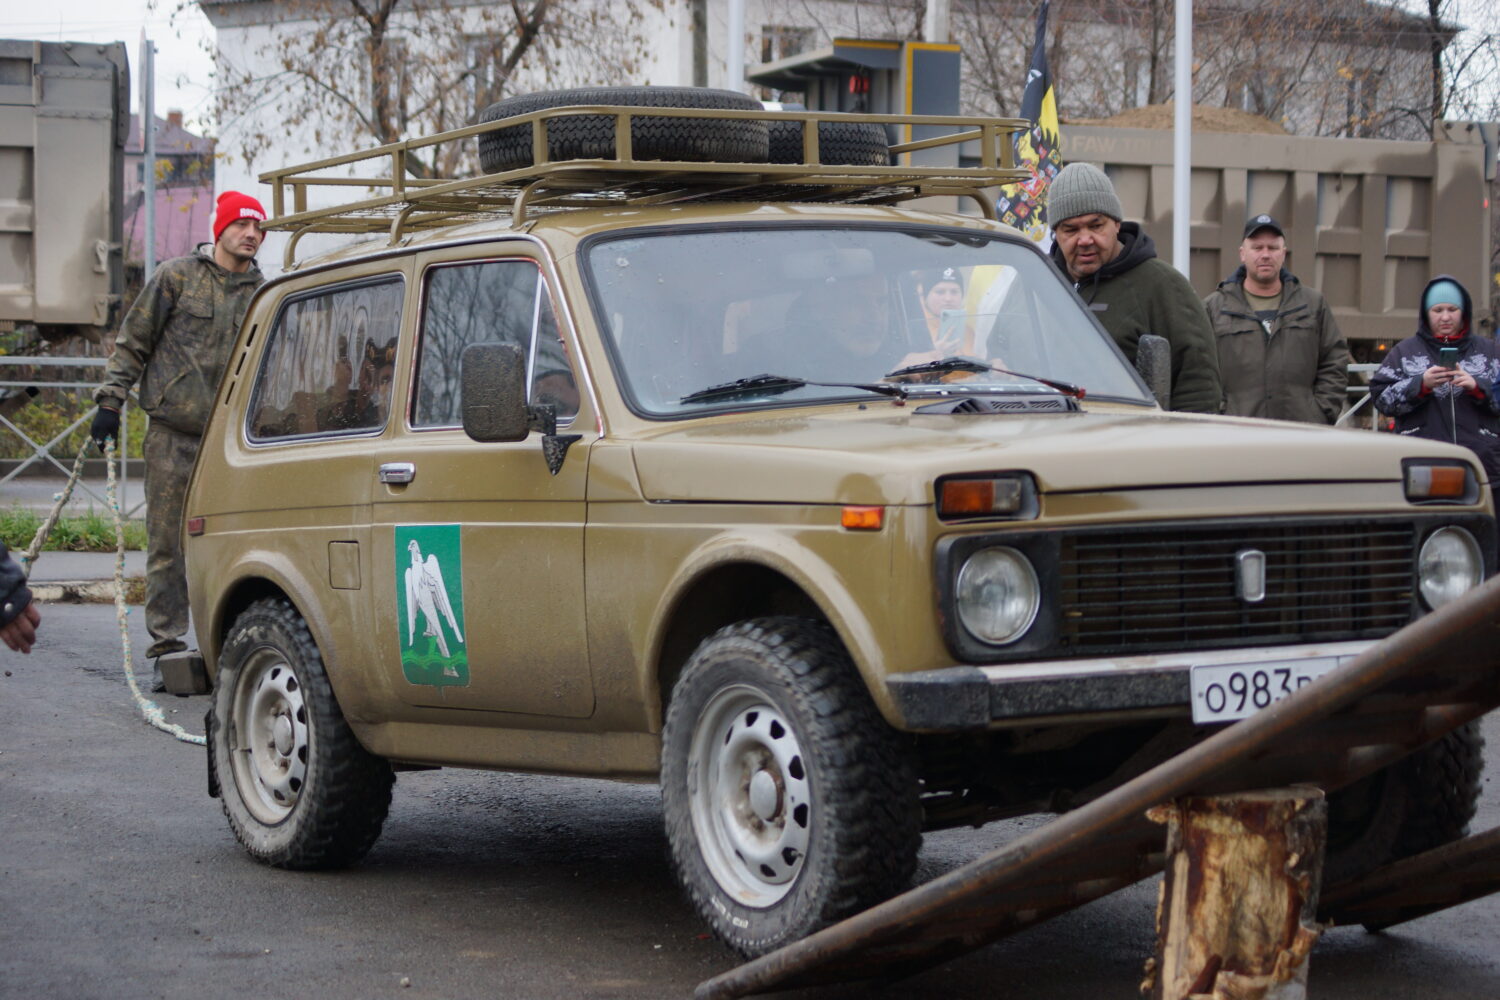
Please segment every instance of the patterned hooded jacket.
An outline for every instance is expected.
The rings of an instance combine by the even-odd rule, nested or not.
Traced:
[[[7,625],[22,613],[31,601],[32,595],[26,584],[26,576],[20,565],[10,557],[7,545],[0,540],[0,627]]]
[[[160,265],[135,301],[120,328],[102,385],[94,392],[94,400],[119,407],[138,378],[140,404],[151,417],[178,431],[196,435],[202,432],[231,349],[253,293],[265,280],[256,266],[243,273],[228,272],[200,247],[193,255],[171,259]]]
[[[1475,335],[1472,329],[1472,300],[1467,289],[1450,276],[1439,275],[1426,285],[1418,300],[1419,322],[1417,333],[1394,346],[1371,378],[1370,390],[1377,410],[1395,418],[1397,433],[1460,444],[1475,452],[1492,482],[1500,478],[1500,403],[1495,394],[1495,384],[1500,381],[1500,353],[1492,339]],[[1464,333],[1452,342],[1440,342],[1430,330],[1425,309],[1420,308],[1432,283],[1442,280],[1452,281],[1462,290]],[[1474,377],[1480,395],[1443,384],[1424,396],[1421,378],[1426,369],[1439,363],[1439,347],[1458,347],[1458,365]]]

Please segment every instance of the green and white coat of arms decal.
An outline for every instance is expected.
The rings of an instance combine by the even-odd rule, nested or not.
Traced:
[[[464,635],[463,573],[460,525],[395,525],[396,582],[398,643],[404,677],[414,685],[465,686],[469,683],[468,655]]]

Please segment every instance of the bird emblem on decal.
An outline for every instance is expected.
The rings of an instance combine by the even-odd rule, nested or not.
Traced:
[[[408,634],[407,646],[415,642],[417,617],[419,612],[424,620],[423,636],[435,638],[440,655],[446,659],[452,656],[442,627],[445,621],[458,642],[464,642],[445,585],[441,566],[435,555],[428,555],[424,560],[418,542],[412,538],[407,547],[411,557],[411,565],[404,571]],[[444,666],[444,675],[457,676],[457,672],[450,663]]]

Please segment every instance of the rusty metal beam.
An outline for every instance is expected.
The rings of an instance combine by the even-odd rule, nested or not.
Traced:
[[[1343,924],[1363,923],[1373,928],[1383,928],[1473,900],[1500,890],[1500,827],[1388,865],[1360,879],[1328,889],[1322,901],[1319,918]]]

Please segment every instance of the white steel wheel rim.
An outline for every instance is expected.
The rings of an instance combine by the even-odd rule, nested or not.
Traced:
[[[759,909],[775,904],[790,891],[805,862],[812,819],[812,794],[800,745],[785,715],[763,692],[740,684],[717,692],[704,708],[695,726],[689,758],[688,792],[692,822],[703,861],[719,886],[741,904]]]
[[[310,752],[310,735],[300,679],[277,650],[267,647],[252,653],[235,687],[231,712],[230,753],[232,772],[246,807],[257,820],[270,826],[282,822],[292,813],[304,788]]]

